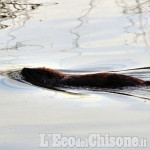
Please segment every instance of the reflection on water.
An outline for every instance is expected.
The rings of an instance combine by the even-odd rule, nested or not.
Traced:
[[[132,0],[134,1],[126,0],[116,0],[116,4],[123,9],[122,10],[124,16],[125,14],[130,24],[125,27],[125,32],[130,34],[134,36],[133,37],[130,41],[126,39],[126,43],[127,45],[134,44],[140,44],[141,42],[145,44],[147,50],[148,49],[149,49],[150,42],[150,38],[149,34],[150,32],[147,28],[149,27],[149,19],[150,13],[149,15],[150,9],[149,10],[150,5],[150,1],[148,0]]]
[[[0,4],[0,29],[8,28],[10,25],[11,29],[8,33],[8,35],[10,38],[11,39],[7,41],[5,46],[2,47],[4,48],[0,48],[1,50],[6,49],[11,49],[15,48],[18,49],[18,47],[22,46],[21,43],[16,43],[13,47],[11,44],[12,41],[16,38],[12,33],[17,30],[18,30],[24,26],[25,24],[29,19],[30,18],[28,14],[30,11],[34,10],[40,6],[42,4],[36,4],[30,3],[26,1],[18,1],[15,0],[11,1],[1,1]],[[10,21],[11,19],[11,24],[9,25],[8,26],[7,21]],[[6,23],[3,23],[4,22]]]
[[[19,2],[15,0],[12,1],[8,2],[10,1],[5,2],[7,1],[0,1],[0,22],[1,22],[5,21],[9,19],[13,19],[19,17],[20,17],[20,15],[24,15],[23,16],[23,17],[21,16],[21,18],[22,20],[25,16],[24,23],[27,19],[25,18],[29,18],[28,17],[27,13],[24,13],[32,10],[33,10],[40,6],[42,4],[35,4],[27,3],[27,1],[21,2]],[[0,24],[0,29],[4,29],[4,28],[8,27],[8,25],[2,24]]]
[[[75,50],[80,48],[80,44],[79,43],[82,36],[83,36],[85,35],[81,35],[80,32],[80,28],[84,26],[86,24],[88,24],[88,16],[93,9],[94,8],[94,4],[95,0],[90,0],[88,4],[87,3],[88,7],[89,8],[82,10],[81,14],[77,19],[78,23],[79,21],[78,25],[70,29],[69,31],[74,37],[74,39],[72,41],[72,46],[71,50]],[[82,54],[82,52],[78,52],[74,51],[74,52],[76,55],[77,56],[83,55]],[[62,59],[61,61],[61,65],[62,67],[63,63],[66,59]],[[69,50],[67,49],[63,50],[61,50],[61,52],[65,52]]]
[[[69,31],[76,36],[76,37],[73,42],[73,48],[76,49],[74,48],[79,48],[80,46],[79,45],[79,41],[81,37],[81,36],[78,30],[80,29],[80,26],[81,28],[84,24],[88,23],[88,16],[94,7],[94,4],[95,0],[90,0],[89,5],[88,3],[89,7],[88,9],[87,7],[87,9],[83,11],[83,15],[81,12],[81,16],[76,19],[79,21],[79,24],[74,28]]]

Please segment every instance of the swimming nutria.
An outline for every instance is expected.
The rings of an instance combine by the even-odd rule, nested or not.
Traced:
[[[59,72],[55,71],[51,69],[43,68],[23,68],[21,72],[21,73],[23,77],[26,81],[38,86],[43,87],[49,88],[53,87],[66,86],[85,87],[90,87],[109,88],[117,88],[129,86],[135,86],[146,85],[150,85],[150,81],[144,81],[140,79],[125,75],[113,73],[98,73],[94,74],[78,75],[66,75]]]

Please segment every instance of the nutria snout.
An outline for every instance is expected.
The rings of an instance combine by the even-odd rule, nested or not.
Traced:
[[[78,75],[66,75],[51,69],[43,68],[23,68],[21,72],[22,75],[25,81],[29,82],[35,85],[48,88],[52,87],[65,86],[84,87],[90,87],[109,88],[117,88],[129,86],[135,86],[146,85],[150,85],[150,81],[146,81],[133,77],[125,75],[113,73],[98,73],[94,74]]]

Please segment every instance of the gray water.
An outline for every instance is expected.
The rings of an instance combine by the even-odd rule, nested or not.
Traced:
[[[20,0],[6,1],[2,0],[0,3],[0,95],[0,149],[5,150],[31,150],[43,149],[39,147],[40,140],[39,133],[60,133],[66,136],[86,137],[91,133],[95,133],[108,134],[112,136],[135,136],[142,137],[147,139],[147,149],[149,149],[150,133],[150,87],[129,88],[113,90],[93,89],[74,89],[68,88],[63,91],[49,90],[33,86],[10,78],[7,73],[19,70],[24,67],[48,67],[69,74],[80,74],[100,72],[116,72],[133,76],[146,80],[150,80],[150,51],[149,47],[150,43],[150,28],[149,19],[150,15],[149,11],[150,1],[142,0],[85,0],[41,0],[37,1],[29,0]],[[116,150],[120,148],[108,148]],[[136,149],[142,149],[138,147]]]

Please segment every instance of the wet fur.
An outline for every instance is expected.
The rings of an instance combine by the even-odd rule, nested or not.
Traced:
[[[23,77],[26,81],[38,86],[49,88],[63,86],[83,87],[90,87],[109,88],[118,88],[122,87],[133,86],[150,85],[150,81],[145,81],[140,79],[125,75],[113,73],[98,73],[94,74],[78,75],[66,75],[51,69],[43,68],[23,68],[21,72],[21,73]]]

